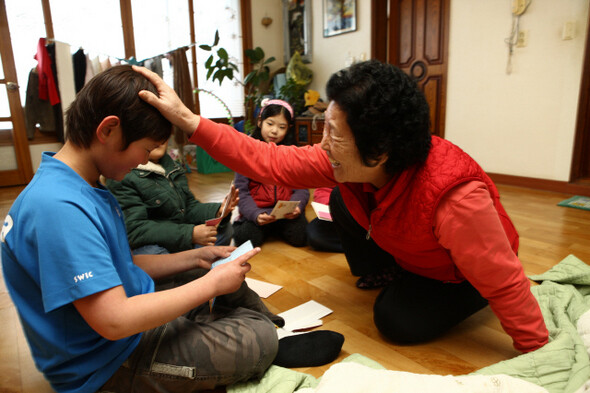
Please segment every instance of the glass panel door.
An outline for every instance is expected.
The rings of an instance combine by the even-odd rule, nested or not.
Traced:
[[[0,131],[0,186],[5,186],[25,184],[32,178],[33,172],[24,123],[24,116],[20,98],[19,89],[14,60],[6,11],[5,0],[0,0]]]

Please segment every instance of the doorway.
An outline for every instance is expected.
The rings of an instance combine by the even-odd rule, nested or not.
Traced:
[[[0,68],[0,159],[2,165],[0,172],[0,186],[7,186],[27,184],[33,176],[33,172],[25,128],[24,117],[19,90],[6,10],[5,1],[0,0],[0,55],[1,59]]]

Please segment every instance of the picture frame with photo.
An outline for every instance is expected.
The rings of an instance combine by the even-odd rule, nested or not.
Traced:
[[[357,30],[357,11],[356,0],[323,0],[323,37],[330,37],[345,33],[352,32]]]
[[[286,65],[297,50],[300,54],[303,62],[308,63],[312,62],[311,33],[311,17],[312,7],[311,0],[283,0],[284,39],[284,45],[285,49],[284,56],[284,61]]]

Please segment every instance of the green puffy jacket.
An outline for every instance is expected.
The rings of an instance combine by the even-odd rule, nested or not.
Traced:
[[[166,153],[159,162],[161,167],[150,162],[146,165],[141,165],[134,169],[120,182],[108,179],[105,184],[117,199],[123,210],[129,242],[132,250],[145,245],[156,244],[167,249],[170,253],[193,249],[192,237],[193,227],[215,217],[222,203],[202,203],[196,200],[189,188],[184,169],[172,160],[170,156]],[[220,224],[218,232],[223,231],[230,221],[230,214]]]

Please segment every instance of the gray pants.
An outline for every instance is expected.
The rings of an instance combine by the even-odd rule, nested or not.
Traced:
[[[278,348],[276,328],[269,318],[275,317],[264,305],[258,296],[244,283],[236,293],[217,297],[214,309],[210,312],[208,303],[201,305],[188,313],[162,326],[143,333],[140,343],[128,359],[99,391],[108,392],[142,393],[147,392],[193,392],[230,384],[262,376],[275,358]],[[163,282],[156,283],[158,291],[182,284],[203,275],[207,271],[199,269]]]

